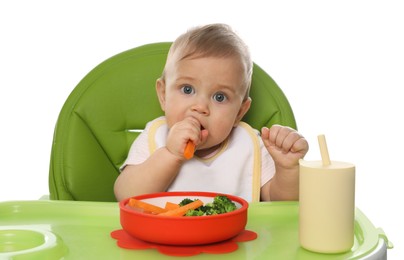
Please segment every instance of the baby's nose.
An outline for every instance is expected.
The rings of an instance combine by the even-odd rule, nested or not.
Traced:
[[[207,101],[203,99],[198,99],[197,102],[196,102],[192,105],[191,110],[200,114],[208,115],[209,113],[209,106]]]

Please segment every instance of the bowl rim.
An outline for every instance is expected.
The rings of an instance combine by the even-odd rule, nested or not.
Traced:
[[[171,220],[180,219],[184,221],[192,221],[196,219],[206,219],[230,217],[230,216],[238,214],[248,209],[249,203],[244,199],[240,197],[234,195],[218,192],[191,191],[174,191],[170,192],[161,192],[146,194],[139,195],[130,197],[123,200],[119,202],[120,210],[125,212],[143,217],[162,219],[169,219]],[[171,197],[180,196],[189,197],[193,196],[210,197],[214,197],[219,195],[223,195],[226,196],[233,201],[239,203],[241,207],[233,211],[221,214],[214,215],[200,216],[191,217],[177,216],[161,216],[157,215],[147,214],[129,209],[126,205],[131,198],[139,199],[140,200],[153,198],[164,197]]]

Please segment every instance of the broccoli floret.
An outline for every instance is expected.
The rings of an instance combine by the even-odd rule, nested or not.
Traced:
[[[234,202],[230,200],[227,196],[219,195],[215,197],[214,198],[213,202],[209,203],[207,203],[204,205],[198,208],[193,210],[189,210],[185,215],[186,216],[195,216],[212,215],[221,214],[233,211],[237,208]],[[194,201],[194,200],[188,198],[184,198],[179,204],[181,206],[188,204]]]
[[[199,209],[199,208],[197,209],[192,209],[187,211],[185,215],[186,216],[202,216],[206,213],[205,212]]]
[[[219,214],[225,213],[233,211],[237,208],[234,202],[230,200],[227,196],[226,196],[219,195],[214,198],[213,205],[214,210]]]
[[[188,204],[194,201],[194,200],[187,198],[183,199],[179,204],[179,206],[183,206]]]
[[[204,211],[205,215],[213,215],[218,214],[214,208],[214,207],[213,203],[206,203],[205,205],[201,207],[202,209],[200,210]]]

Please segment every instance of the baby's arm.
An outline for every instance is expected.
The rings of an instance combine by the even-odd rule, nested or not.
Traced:
[[[176,176],[182,164],[181,160],[180,160],[169,152],[166,147],[162,147],[154,152],[147,160],[140,164],[134,165],[127,165],[119,175],[115,182],[114,189],[115,195],[118,201],[130,197],[142,194],[165,191],[174,179]]]
[[[262,187],[261,194],[262,200],[270,200],[274,201],[279,200],[298,200],[299,196],[299,159],[302,159],[308,151],[308,144],[305,138],[292,128],[278,125],[274,125],[269,129],[265,127],[261,130],[262,139],[268,151],[274,160],[276,172],[274,177],[266,184]]]
[[[201,142],[200,137],[200,123],[193,119],[185,119],[172,127],[169,131],[166,146],[159,149],[153,153],[142,163],[134,165],[127,165],[120,174],[115,182],[114,189],[115,195],[118,201],[133,196],[149,193],[166,191],[177,175],[181,167],[185,160],[183,153],[187,142],[191,140],[197,145]]]

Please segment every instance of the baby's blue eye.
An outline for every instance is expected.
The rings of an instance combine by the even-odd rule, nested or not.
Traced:
[[[214,98],[214,100],[218,102],[222,102],[226,100],[228,98],[222,93],[219,93],[215,94],[213,98]]]
[[[190,94],[194,93],[194,90],[192,86],[186,85],[187,86],[183,86],[181,89],[184,94]]]

